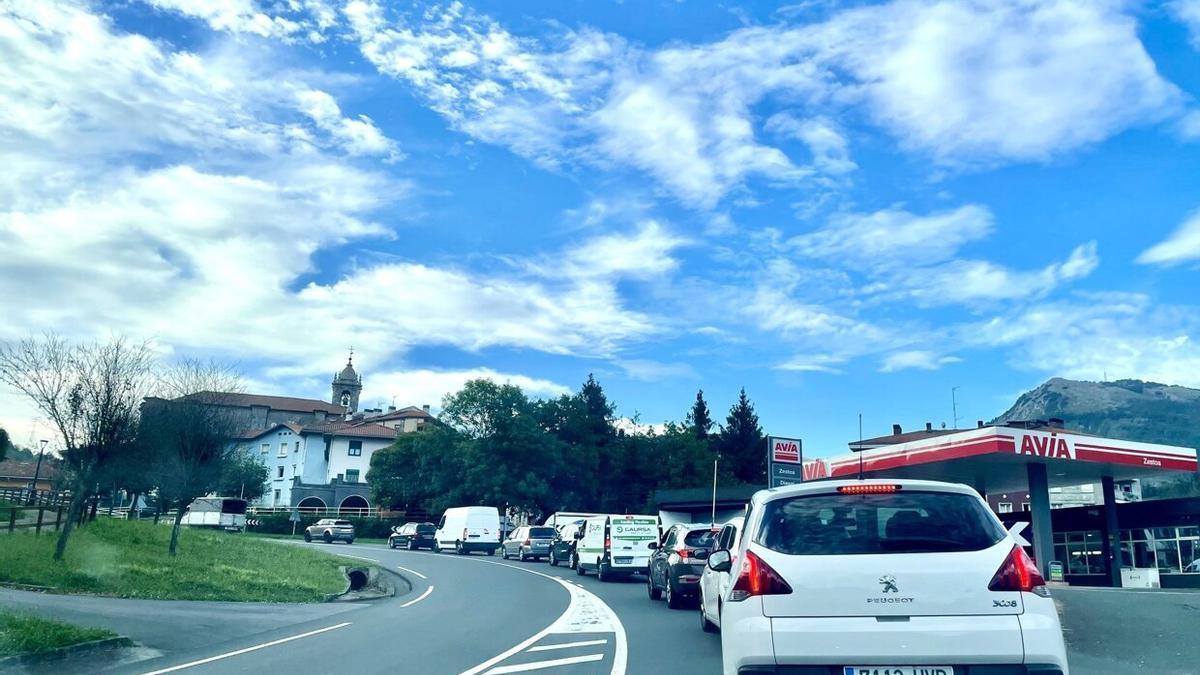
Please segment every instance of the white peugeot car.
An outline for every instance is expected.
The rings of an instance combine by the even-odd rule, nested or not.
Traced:
[[[762,491],[753,496],[737,552],[714,551],[707,563],[719,572],[737,558],[733,581],[719,608],[724,675],[787,673],[810,675],[1068,675],[1065,647],[1056,608],[1034,563],[972,489],[962,485],[917,480],[820,482]]]
[[[701,627],[706,632],[716,632],[720,626],[720,608],[722,599],[732,582],[730,569],[722,565],[723,571],[714,570],[711,566],[706,565],[701,575],[699,586],[699,610]],[[729,550],[736,564],[735,552],[738,547],[740,533],[744,518],[739,517],[726,523],[721,529],[713,546],[713,550]]]

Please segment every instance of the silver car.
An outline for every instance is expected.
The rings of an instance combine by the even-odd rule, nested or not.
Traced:
[[[503,558],[517,557],[521,562],[531,559],[547,558],[550,554],[550,548],[555,538],[556,530],[550,526],[522,526],[513,531],[503,543]]]
[[[304,540],[309,543],[315,538],[323,540],[327,544],[336,541],[343,541],[349,544],[353,543],[355,535],[353,524],[349,520],[322,519],[304,529]]]

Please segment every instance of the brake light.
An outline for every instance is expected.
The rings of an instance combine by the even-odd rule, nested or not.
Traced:
[[[692,552],[685,548],[678,551],[677,553],[680,559],[684,561],[687,561]]]
[[[879,494],[894,493],[901,490],[901,486],[896,484],[855,484],[851,485],[844,485],[837,488],[838,492],[842,494],[860,495],[867,494]]]
[[[527,538],[527,539],[524,540],[523,545],[527,546],[531,545],[531,540]]]
[[[738,577],[729,595],[729,601],[741,601],[753,596],[792,594],[792,589],[780,575],[764,561],[751,551],[746,551],[742,561]]]
[[[604,548],[606,549],[610,549],[611,547],[611,540],[610,538],[607,534],[605,537],[604,544]]]
[[[1049,597],[1049,591],[1042,576],[1033,561],[1021,546],[1014,546],[1012,550],[993,577],[988,587],[990,591],[1030,592],[1043,597]]]

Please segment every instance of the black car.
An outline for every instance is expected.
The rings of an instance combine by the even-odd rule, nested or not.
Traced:
[[[709,525],[677,524],[668,529],[659,544],[651,543],[652,552],[650,560],[647,584],[649,597],[655,601],[665,596],[669,608],[675,609],[683,607],[685,600],[698,597],[700,579],[706,560],[721,528]]]
[[[558,527],[556,536],[551,545],[548,560],[553,567],[561,563],[565,564],[574,569],[575,564],[575,552],[577,540],[576,535],[580,531],[585,520],[581,519]]]
[[[424,548],[435,551],[436,541],[436,525],[432,523],[418,523],[412,522],[395,529],[388,539],[388,544],[390,548],[406,547],[409,551]]]

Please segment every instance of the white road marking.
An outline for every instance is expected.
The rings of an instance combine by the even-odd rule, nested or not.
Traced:
[[[171,667],[146,673],[143,675],[159,675],[189,668],[281,644],[323,633],[351,625],[351,621],[280,639],[246,648]]]
[[[604,659],[602,654],[579,656],[552,660],[510,665],[500,667],[487,671],[487,675],[497,675],[543,669],[588,662],[598,661]]]
[[[401,566],[396,565],[397,569],[399,569],[403,571],[408,572],[422,579],[427,579],[428,577],[414,570]]]
[[[379,564],[383,564],[379,560],[371,558],[349,554],[339,554],[340,556],[354,558],[368,561],[373,562]]]
[[[615,637],[614,656],[610,675],[625,675],[628,657],[627,636],[624,627],[616,613],[596,595],[564,579],[520,566],[503,562],[456,557],[449,559],[468,560],[478,563],[498,565],[540,576],[558,583],[571,594],[571,600],[567,608],[552,624],[506,651],[459,675],[477,675],[494,665],[529,647],[547,635],[557,633],[612,632]]]
[[[430,595],[433,591],[435,587],[431,585],[426,590],[426,591],[416,598],[405,603],[401,605],[401,608],[406,608],[424,599]]]
[[[527,651],[532,652],[553,650],[587,646],[602,645],[608,642],[606,639],[600,639],[596,640],[592,640],[564,643],[560,643],[530,647]]]

